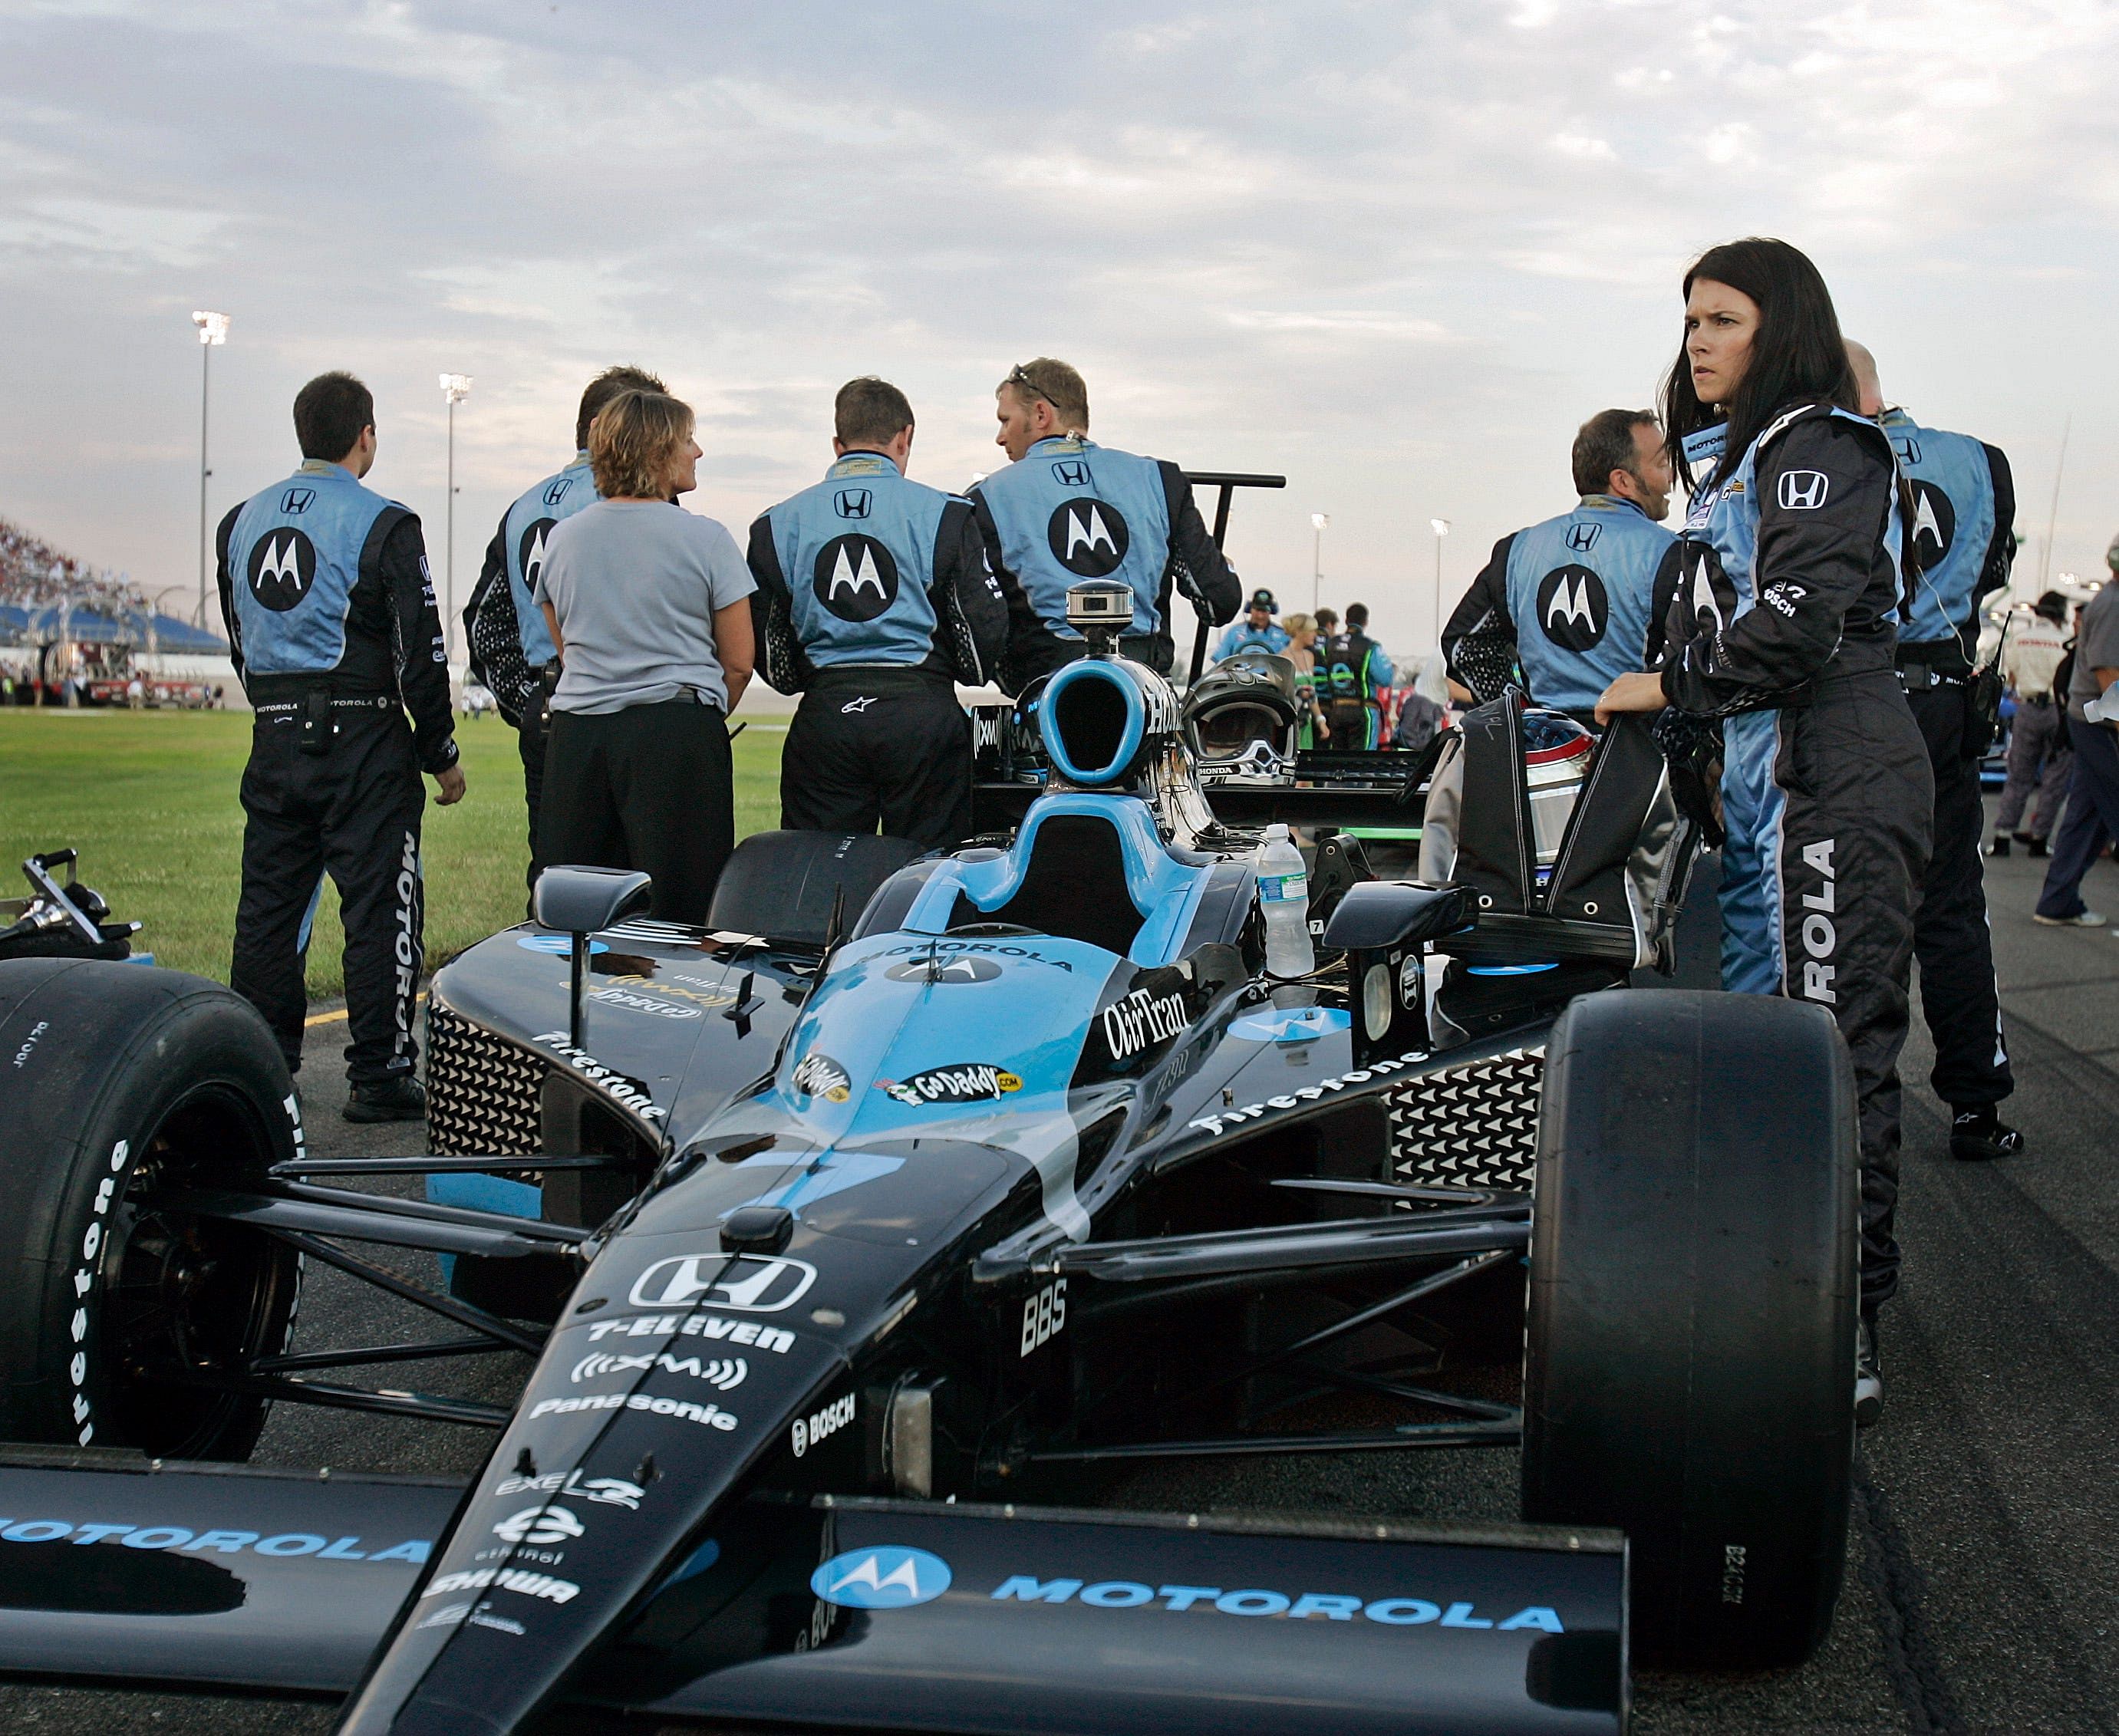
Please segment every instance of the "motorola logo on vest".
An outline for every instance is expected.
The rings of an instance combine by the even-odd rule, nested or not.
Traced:
[[[1109,504],[1092,498],[1064,502],[1053,513],[1048,525],[1048,540],[1052,553],[1066,570],[1082,577],[1103,578],[1115,572],[1123,562],[1129,543],[1129,533],[1123,516]]]
[[[1549,641],[1563,650],[1585,653],[1601,642],[1607,631],[1609,616],[1608,596],[1602,579],[1593,570],[1582,565],[1567,564],[1548,572],[1540,582],[1537,595],[1537,620]]]
[[[1914,507],[1908,536],[1923,567],[1931,571],[1948,555],[1954,544],[1955,527],[1954,508],[1948,495],[1934,483],[1922,479],[1909,479],[1914,498]]]
[[[534,594],[546,555],[548,537],[559,521],[546,516],[537,520],[525,529],[518,542],[518,564],[525,586]]]
[[[295,609],[308,593],[315,576],[318,556],[310,539],[297,530],[281,526],[269,531],[253,547],[248,562],[248,581],[254,597],[262,607],[277,613]]]
[[[899,572],[893,558],[884,544],[865,535],[849,534],[828,540],[817,555],[813,574],[813,591],[818,601],[833,616],[856,624],[873,620],[887,612],[898,595]]]

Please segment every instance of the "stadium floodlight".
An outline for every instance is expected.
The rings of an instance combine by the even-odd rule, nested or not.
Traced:
[[[196,624],[204,630],[207,622],[208,479],[211,475],[208,459],[208,418],[211,349],[225,344],[231,319],[227,313],[210,310],[194,310],[191,315],[202,351],[200,487],[200,519]]]
[[[1443,622],[1443,584],[1442,545],[1451,528],[1451,521],[1444,518],[1430,518],[1430,526],[1435,536],[1435,614],[1436,643],[1440,646]]]
[[[438,385],[444,395],[447,410],[447,465],[446,529],[444,635],[446,655],[452,655],[455,624],[453,579],[453,510],[457,488],[453,480],[453,419],[456,405],[468,396],[473,383],[472,377],[465,374],[444,372],[438,375]]]
[[[1313,581],[1312,615],[1319,607],[1321,592],[1321,551],[1322,536],[1329,522],[1328,514],[1314,512],[1310,516],[1314,533],[1313,550]]]

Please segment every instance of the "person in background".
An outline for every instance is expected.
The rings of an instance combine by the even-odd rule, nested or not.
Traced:
[[[1961,1160],[1987,1160],[2021,1152],[2022,1133],[1999,1121],[1997,1108],[2015,1090],[2002,1026],[1981,857],[1983,803],[1978,762],[1987,745],[1989,720],[1977,713],[1973,668],[1982,598],[2008,584],[2015,548],[2013,481],[2005,455],[1968,436],[1921,426],[1901,409],[1886,406],[1873,354],[1851,340],[1847,345],[1863,414],[1876,418],[1889,440],[1908,488],[1911,512],[1904,555],[1913,581],[1903,608],[1895,656],[1901,684],[1927,748],[1935,789],[1931,848],[1913,926],[1923,1014],[1937,1050],[1930,1083],[1952,1113],[1950,1155]]]
[[[733,536],[720,522],[688,513],[675,499],[695,488],[698,447],[689,406],[664,393],[634,389],[619,393],[594,419],[588,440],[595,484],[602,498],[558,524],[549,534],[535,595],[563,670],[554,692],[538,851],[543,863],[642,869],[654,877],[652,914],[665,920],[703,925],[721,871],[734,846],[732,768],[726,717],[739,701],[753,669],[753,637],[748,599],[755,586]]]
[[[349,1030],[347,1120],[364,1123],[423,1119],[426,1099],[415,1077],[415,1005],[423,957],[422,771],[436,780],[439,806],[460,802],[466,788],[455,742],[445,646],[417,516],[362,484],[378,450],[373,396],[350,373],[326,373],[307,383],[294,400],[294,423],[304,461],[294,474],[235,507],[218,528],[216,576],[232,661],[253,704],[253,742],[240,790],[246,817],[230,984],[260,1010],[293,1073],[300,1069],[306,1010],[305,956],[326,873],[339,890]]]
[[[1885,431],[1859,412],[1857,387],[1829,290],[1812,262],[1784,241],[1754,238],[1712,248],[1685,275],[1684,342],[1666,386],[1663,422],[1675,467],[1693,484],[1662,667],[1619,676],[1599,701],[1597,717],[1675,709],[1672,727],[1722,729],[1723,988],[1803,1001],[1831,1012],[1847,1044],[1857,1095],[1861,1167],[1860,1320],[1854,1399],[1857,1422],[1872,1425],[1884,1407],[1876,1315],[1899,1289],[1900,1257],[1894,1231],[1901,1132],[1898,1060],[1907,1033],[1913,928],[1935,801],[1927,751],[1899,683],[1894,660],[1905,531],[1896,458]]]
[[[1655,616],[1658,575],[1676,539],[1663,528],[1674,474],[1654,412],[1610,408],[1582,424],[1573,442],[1570,469],[1579,503],[1570,511],[1502,539],[1442,630],[1442,646],[1456,679],[1481,701],[1492,701],[1510,685],[1522,685],[1533,704],[1560,709],[1587,721],[1603,692],[1619,674],[1647,668],[1650,646],[1661,649],[1661,624]]]
[[[1403,698],[1391,743],[1394,748],[1416,751],[1425,748],[1445,724],[1449,697],[1444,653],[1438,648],[1423,657],[1413,684]]]
[[[2067,724],[2061,708],[2066,696],[2055,691],[2056,677],[2072,642],[2066,624],[2067,600],[2061,592],[2048,590],[2038,599],[2029,618],[2012,617],[2006,625],[1999,660],[2000,673],[2016,705],[2006,759],[2007,777],[2001,796],[1989,855],[2008,856],[2012,840],[2024,844],[2031,857],[2043,858],[2065,795],[2072,765]],[[2037,804],[2026,826],[2024,812],[2034,794]]]
[[[1285,623],[1289,643],[1280,654],[1287,657],[1296,669],[1298,700],[1302,717],[1298,747],[1310,748],[1324,744],[1330,735],[1318,692],[1318,629],[1316,621],[1306,613],[1291,614]]]
[[[1247,604],[1245,616],[1228,627],[1213,653],[1217,661],[1245,650],[1256,650],[1275,654],[1283,652],[1290,642],[1290,631],[1274,623],[1277,606],[1271,591],[1262,588],[1254,591]]]
[[[2042,925],[2092,928],[2105,926],[2107,916],[2085,906],[2080,892],[2081,881],[2110,841],[2119,837],[2119,739],[2112,720],[2088,716],[2089,705],[2112,703],[2106,692],[2119,678],[2119,538],[2115,539],[2106,557],[2114,578],[2102,586],[2079,613],[2071,674],[2064,698],[2073,760],[2065,813],[2052,840],[2052,855],[2033,919]]]
[[[835,397],[833,461],[822,480],[771,509],[752,525],[747,559],[757,586],[750,605],[765,680],[779,692],[802,695],[781,760],[781,826],[790,829],[899,836],[930,849],[955,846],[972,827],[971,724],[953,685],[984,686],[1006,647],[1008,605],[991,572],[968,500],[906,479],[916,425],[909,400],[896,386],[869,376],[846,382]]]
[[[557,676],[556,654],[534,595],[552,529],[598,498],[587,447],[589,429],[597,414],[619,393],[627,390],[665,391],[661,378],[637,367],[608,368],[588,383],[579,401],[574,429],[576,453],[571,463],[526,489],[507,510],[487,550],[480,576],[462,613],[470,675],[490,692],[503,717],[517,730],[530,843],[526,878],[533,891],[540,867],[536,845],[549,726],[548,700]]]
[[[1167,676],[1175,660],[1171,618],[1173,590],[1183,591],[1205,622],[1223,623],[1235,616],[1241,595],[1240,581],[1206,529],[1186,478],[1175,465],[1099,446],[1088,439],[1089,398],[1081,374],[1063,361],[1042,357],[1014,368],[996,389],[997,442],[1012,461],[970,489],[992,569],[1009,601],[1012,632],[1001,684],[1012,692],[1086,654],[1086,640],[1066,621],[1065,594],[1086,579],[1124,582],[1134,593],[1134,621],[1120,641],[1121,654]]]
[[[1342,751],[1373,751],[1380,744],[1384,701],[1393,679],[1393,669],[1382,647],[1367,635],[1369,615],[1365,604],[1349,604],[1344,632],[1333,634],[1325,645],[1323,658],[1325,706],[1335,748]]]

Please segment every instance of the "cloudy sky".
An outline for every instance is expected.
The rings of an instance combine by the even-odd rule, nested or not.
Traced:
[[[581,383],[615,359],[653,365],[698,409],[707,456],[693,506],[739,527],[828,462],[830,393],[850,373],[879,372],[907,388],[921,419],[914,474],[952,487],[992,466],[990,388],[1013,361],[1054,353],[1087,373],[1100,439],[1200,467],[1285,472],[1288,490],[1240,502],[1230,543],[1246,577],[1307,604],[1315,512],[1326,512],[1324,600],[1368,599],[1393,648],[1432,642],[1435,515],[1450,519],[1443,589],[1453,601],[1499,535],[1568,505],[1567,447],[1580,419],[1607,403],[1647,403],[1677,345],[1678,282],[1688,258],[1716,240],[1763,231],[1794,240],[1824,268],[1848,329],[1879,352],[1888,393],[1933,424],[1978,433],[2014,458],[2034,590],[2064,427],[2072,421],[2052,567],[2093,570],[2119,517],[2119,380],[2111,327],[2119,282],[2119,10],[2099,0],[1823,3],[1823,0],[1468,0],[1264,5],[721,3],[721,0],[38,4],[0,0],[0,512],[154,589],[196,579],[199,361],[189,312],[226,309],[234,334],[213,359],[213,516],[293,467],[289,400],[311,373],[350,366],[376,389],[383,447],[373,483],[421,512],[440,576],[446,502],[441,369],[475,377],[457,417],[457,587],[465,591],[506,500],[565,459]]]

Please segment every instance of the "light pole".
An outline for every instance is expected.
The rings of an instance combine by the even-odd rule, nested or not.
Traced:
[[[1442,622],[1442,541],[1449,533],[1452,521],[1439,517],[1430,519],[1430,525],[1435,539],[1435,638],[1439,648]]]
[[[1328,515],[1319,512],[1310,515],[1314,534],[1312,615],[1315,614],[1321,600],[1321,547],[1323,534],[1329,524]]]
[[[230,321],[227,314],[208,310],[195,310],[191,315],[199,338],[202,358],[200,486],[200,506],[197,623],[203,630],[207,623],[207,555],[208,544],[207,484],[211,473],[208,465],[208,416],[211,349],[225,344]]]
[[[447,402],[448,422],[447,449],[447,502],[446,516],[445,594],[446,604],[444,616],[445,655],[452,655],[455,616],[453,604],[453,511],[456,487],[453,481],[453,416],[456,405],[468,396],[473,382],[471,376],[444,372],[438,377]]]

